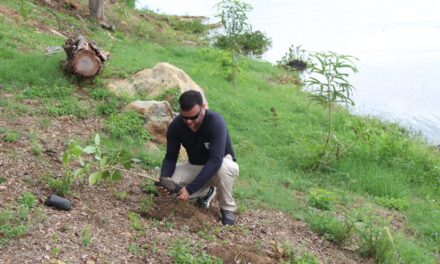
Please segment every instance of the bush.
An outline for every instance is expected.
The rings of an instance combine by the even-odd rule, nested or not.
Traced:
[[[336,200],[336,196],[334,193],[324,189],[314,189],[310,191],[308,199],[309,203],[314,207],[322,210],[326,210],[326,211],[331,209],[331,203]]]
[[[318,214],[316,215],[312,215],[308,217],[307,221],[310,225],[310,228],[315,232],[324,236],[328,240],[340,244],[344,243],[347,240],[352,236],[354,229],[354,222],[350,219],[346,217],[344,220],[340,220],[329,215],[323,214]]]
[[[240,50],[243,55],[248,56],[254,56],[258,58],[263,54],[270,48],[272,43],[270,38],[267,37],[263,32],[259,31],[250,31],[235,36],[231,36],[221,35],[217,37],[214,46],[220,48],[220,49],[231,50],[236,47]]]
[[[359,250],[362,255],[368,257],[372,257],[379,263],[381,263],[388,258],[392,248],[392,242],[389,236],[389,231],[384,227],[378,227],[371,223],[366,223],[358,229],[357,233],[358,233],[360,241],[360,245]]]

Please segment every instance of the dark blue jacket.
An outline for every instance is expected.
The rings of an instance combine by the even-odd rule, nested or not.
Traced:
[[[186,150],[188,157],[190,163],[196,165],[205,165],[200,173],[196,176],[195,180],[186,186],[187,191],[191,194],[197,191],[204,186],[219,169],[222,165],[223,159],[226,155],[230,154],[235,162],[235,154],[231,142],[226,123],[223,117],[218,113],[206,110],[203,122],[197,132],[193,132],[184,122],[181,116],[177,116],[170,124],[167,133],[167,149],[165,157],[163,161],[161,172],[161,177],[171,177],[174,172],[181,144]]]

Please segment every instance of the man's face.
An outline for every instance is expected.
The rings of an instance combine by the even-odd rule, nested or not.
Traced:
[[[205,113],[205,104],[201,105],[200,105],[195,104],[189,111],[180,111],[180,114],[183,120],[188,127],[193,131],[197,131],[200,127],[203,121]]]

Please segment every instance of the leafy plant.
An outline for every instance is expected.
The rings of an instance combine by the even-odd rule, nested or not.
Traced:
[[[133,231],[143,233],[144,229],[144,228],[141,223],[139,215],[133,212],[129,212],[128,217],[130,222],[130,226]]]
[[[293,263],[298,264],[318,264],[319,262],[317,258],[314,254],[310,252],[307,252],[302,255],[296,256]]]
[[[149,211],[152,207],[154,204],[154,196],[155,195],[151,194],[147,197],[145,197],[141,198],[140,205],[140,209],[141,213],[145,213]]]
[[[180,90],[177,86],[176,88],[167,89],[157,96],[154,99],[158,101],[167,101],[170,105],[174,112],[178,112],[180,108],[179,102],[178,101],[180,94]]]
[[[373,223],[372,219],[367,219],[362,226],[357,227],[357,233],[359,237],[360,241],[360,245],[359,250],[363,256],[372,257],[379,263],[381,263],[386,260],[391,252],[393,246],[392,241],[391,233],[387,227],[379,226]]]
[[[300,72],[304,71],[309,67],[311,63],[311,59],[309,55],[305,49],[303,49],[301,45],[297,46],[296,47],[293,43],[289,48],[288,50],[281,59],[280,61],[277,61],[277,65],[285,69],[290,70],[296,70]]]
[[[18,200],[20,204],[25,206],[29,208],[31,208],[35,206],[36,202],[36,198],[32,193],[28,192],[24,192],[19,198]]]
[[[86,228],[85,226],[81,233],[81,241],[83,246],[86,247],[91,243],[91,236],[90,227],[86,226]]]
[[[351,94],[354,87],[349,83],[348,78],[350,72],[356,73],[358,71],[353,62],[357,58],[347,55],[340,55],[333,52],[323,53],[317,52],[312,54],[316,62],[312,64],[310,70],[311,74],[306,82],[307,88],[311,88],[311,92],[310,97],[315,101],[321,104],[327,111],[327,134],[320,156],[319,164],[316,164],[315,168],[328,167],[329,163],[340,155],[340,142],[337,140],[333,130],[333,114],[334,108],[336,103],[350,104],[354,105]],[[331,143],[335,149],[333,154],[328,152]]]
[[[112,183],[113,181],[122,180],[122,175],[118,168],[121,165],[118,163],[122,162],[124,166],[128,168],[130,166],[130,162],[120,158],[120,152],[118,152],[112,156],[103,154],[101,148],[101,142],[99,134],[96,134],[94,140],[94,144],[85,147],[82,152],[89,155],[93,155],[94,163],[89,163],[89,167],[94,167],[96,170],[89,175],[88,181],[90,185],[93,185],[107,179]]]
[[[394,209],[398,211],[403,211],[409,208],[409,202],[405,199],[381,197],[376,197],[375,200],[377,203],[385,207],[390,209]]]
[[[312,189],[309,193],[308,201],[312,206],[322,210],[330,210],[331,208],[331,204],[336,200],[336,196],[333,192],[323,189],[315,188],[317,189]]]
[[[223,263],[221,259],[207,255],[206,253],[196,254],[188,248],[188,243],[182,240],[176,240],[173,244],[171,248],[167,254],[173,258],[174,263],[191,264],[195,263],[206,264],[210,263],[214,264],[218,264]]]
[[[4,137],[4,141],[7,142],[8,142],[12,143],[17,141],[20,137],[19,133],[12,131],[8,131]]]
[[[129,195],[127,191],[120,191],[121,192],[117,192],[115,195],[117,200],[123,201],[127,200],[127,199]]]
[[[262,32],[257,30],[258,31],[251,31],[243,33],[235,37],[232,37],[223,35],[217,36],[214,46],[222,49],[229,50],[233,50],[235,45],[237,45],[239,52],[245,56],[253,56],[259,58],[268,50],[272,43],[271,39]]]

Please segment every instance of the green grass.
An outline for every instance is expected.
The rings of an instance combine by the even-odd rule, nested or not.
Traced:
[[[208,99],[210,109],[222,113],[227,122],[240,166],[240,175],[236,180],[234,193],[241,208],[266,207],[283,210],[298,218],[308,221],[312,227],[317,225],[323,227],[317,231],[338,243],[347,239],[339,235],[344,232],[344,223],[338,220],[353,208],[374,204],[383,210],[398,211],[402,216],[404,233],[391,233],[395,237],[394,246],[379,240],[372,243],[369,255],[379,260],[390,253],[396,261],[434,263],[440,248],[440,204],[440,157],[434,149],[397,125],[385,123],[375,119],[352,116],[341,107],[334,112],[334,130],[340,144],[340,155],[329,163],[327,168],[318,171],[310,169],[319,159],[326,131],[326,115],[322,107],[312,103],[299,87],[268,82],[285,73],[267,63],[245,59],[241,61],[237,89],[227,80],[229,55],[217,49],[180,46],[181,41],[200,37],[188,34],[199,30],[197,24],[182,24],[145,10],[148,20],[139,17],[140,12],[128,10],[118,5],[114,11],[108,14],[110,22],[126,20],[130,27],[121,25],[116,33],[106,32],[94,23],[87,23],[65,13],[57,13],[61,21],[67,22],[82,30],[103,49],[112,53],[99,78],[90,83],[83,83],[62,73],[58,64],[66,57],[62,52],[46,58],[43,53],[45,46],[62,46],[63,38],[38,32],[24,19],[10,21],[0,18],[0,83],[4,92],[15,96],[0,99],[0,117],[7,119],[19,115],[42,115],[46,120],[63,115],[72,115],[83,118],[95,115],[104,119],[103,141],[111,148],[118,146],[129,146],[131,154],[137,158],[144,167],[160,167],[163,151],[153,154],[142,149],[143,143],[150,139],[142,127],[142,119],[130,112],[122,113],[122,108],[131,98],[115,98],[105,87],[110,78],[126,78],[138,71],[165,61],[183,69],[193,80],[203,88]],[[55,18],[44,8],[30,2],[26,17],[59,28]],[[25,104],[25,100],[36,100],[41,103],[41,109],[31,109]],[[7,135],[11,131],[5,128],[0,134],[2,141],[20,140]],[[311,213],[324,208],[333,218],[327,218]],[[16,1],[8,0],[4,4],[17,10],[21,6]],[[371,230],[381,232],[388,226],[374,223]],[[330,194],[315,190],[328,190]],[[133,214],[130,219],[134,223]]]
[[[31,209],[36,206],[36,197],[32,193],[28,192],[24,192],[14,203],[7,206],[0,210],[0,249],[4,247],[9,240],[12,239],[21,237],[27,233],[32,227],[33,222]]]

